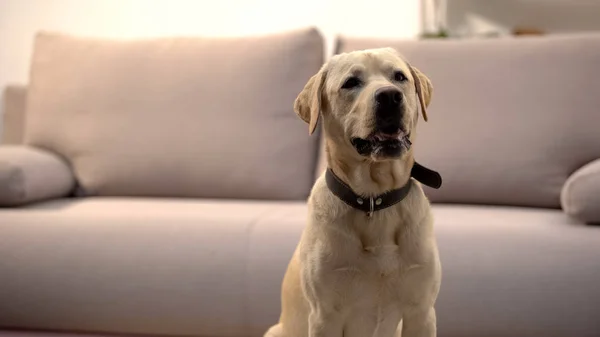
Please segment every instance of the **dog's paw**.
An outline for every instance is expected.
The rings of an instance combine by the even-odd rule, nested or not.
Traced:
[[[283,331],[281,323],[278,324],[273,326],[264,334],[264,337],[283,337]]]

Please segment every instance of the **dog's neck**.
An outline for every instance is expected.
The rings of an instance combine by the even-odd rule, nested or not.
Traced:
[[[326,145],[327,161],[329,166],[337,176],[357,194],[367,196],[376,196],[382,194],[391,190],[401,188],[407,183],[410,178],[413,160],[392,160],[379,162],[375,162],[354,156],[336,152],[337,147]]]

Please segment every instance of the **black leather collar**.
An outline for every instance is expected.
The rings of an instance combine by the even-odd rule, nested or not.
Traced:
[[[442,184],[442,180],[441,175],[437,172],[427,168],[423,166],[416,162],[414,162],[411,172],[411,177],[412,177],[421,183],[427,186],[435,189],[439,189]]]
[[[441,177],[438,173],[423,166],[415,162],[411,171],[411,179],[401,188],[389,191],[381,195],[370,197],[358,195],[328,168],[326,172],[326,183],[331,192],[351,207],[365,212],[368,216],[372,216],[373,212],[387,208],[396,204],[404,199],[408,194],[413,184],[413,178],[426,185],[436,189],[440,187],[442,182]]]

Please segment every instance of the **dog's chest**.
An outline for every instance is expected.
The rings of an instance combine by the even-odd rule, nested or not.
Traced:
[[[414,245],[409,242],[411,234],[405,231],[411,226],[399,226],[400,222],[388,221],[390,220],[374,217],[370,219],[360,219],[347,223],[348,237],[340,240],[338,247],[341,251],[337,254],[335,259],[331,260],[330,271],[334,276],[338,288],[342,287],[349,298],[358,296],[358,298],[397,302],[402,290],[402,280],[416,262],[412,257],[411,249]],[[371,296],[362,296],[370,293]]]
[[[360,232],[356,233],[357,241],[354,245],[352,243],[346,248],[353,251],[353,254],[349,254],[347,263],[351,265],[353,264],[366,276],[381,278],[388,278],[401,271],[402,267],[402,249],[397,238],[399,234],[388,228],[383,228],[378,232],[374,233],[369,231]]]

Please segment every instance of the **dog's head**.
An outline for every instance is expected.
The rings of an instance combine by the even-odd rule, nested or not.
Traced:
[[[345,153],[376,161],[396,159],[412,153],[411,145],[419,114],[419,106],[425,120],[427,120],[426,108],[431,99],[432,87],[430,80],[416,68],[410,66],[393,48],[380,48],[335,55],[319,72],[310,79],[295,101],[294,110],[309,126],[309,133],[313,133],[321,115],[326,136],[334,145]]]

